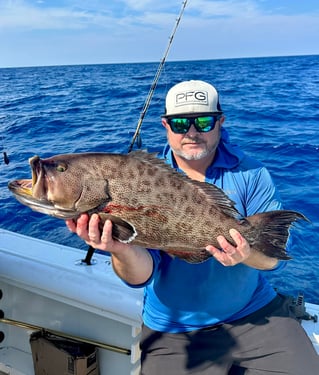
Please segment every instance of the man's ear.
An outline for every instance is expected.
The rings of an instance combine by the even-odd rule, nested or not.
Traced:
[[[166,121],[165,118],[162,118],[161,121],[163,126],[167,129],[168,125],[169,126]]]

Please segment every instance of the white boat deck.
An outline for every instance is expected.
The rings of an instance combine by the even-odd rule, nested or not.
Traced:
[[[139,371],[139,352],[138,345],[141,321],[142,297],[142,290],[130,288],[120,281],[113,271],[108,257],[100,254],[94,254],[95,264],[91,266],[81,265],[80,261],[85,255],[84,251],[39,240],[0,229],[0,289],[2,293],[0,300],[0,313],[3,312],[4,318],[42,327],[55,331],[62,332],[130,351],[127,355],[111,350],[99,349],[100,374],[138,375]],[[0,375],[34,375],[29,337],[34,330],[19,327],[0,321],[0,329],[4,334],[4,339],[0,344]],[[308,319],[302,324],[319,355],[319,323]],[[319,305],[307,304],[307,313],[319,316]]]
[[[309,337],[312,342],[314,347],[319,355],[319,321],[309,320],[302,320],[302,325]],[[308,303],[306,303],[306,312],[312,316],[316,316],[318,320],[319,318],[319,305],[312,304]]]
[[[30,324],[96,341],[131,351],[129,355],[99,348],[99,361],[102,374],[138,374],[139,364],[138,336],[140,331],[142,302],[142,290],[128,288],[114,273],[108,257],[100,254],[94,254],[95,264],[91,266],[81,265],[79,261],[86,255],[83,251],[20,235],[0,229],[0,287],[2,294],[0,301],[0,308],[4,313],[4,318],[25,322]],[[0,370],[6,374],[11,367],[10,374],[34,375],[29,338],[32,331],[0,322],[0,329],[6,337],[0,344]]]

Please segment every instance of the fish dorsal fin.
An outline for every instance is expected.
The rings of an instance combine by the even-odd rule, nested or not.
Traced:
[[[143,163],[150,164],[154,168],[160,168],[163,172],[170,173],[176,178],[182,180],[185,184],[190,184],[194,187],[200,192],[204,194],[208,201],[218,209],[227,215],[237,219],[241,218],[242,216],[235,207],[235,202],[230,199],[223,191],[223,190],[216,186],[208,183],[194,180],[183,174],[178,172],[164,161],[164,160],[157,157],[157,153],[149,153],[144,151],[138,150],[130,153],[129,156],[138,160],[143,161]]]
[[[197,185],[198,189],[204,193],[207,197],[208,202],[210,202],[218,209],[229,216],[239,220],[242,216],[235,207],[235,202],[226,195],[223,190],[218,187],[214,185],[203,182],[193,181],[195,185]]]

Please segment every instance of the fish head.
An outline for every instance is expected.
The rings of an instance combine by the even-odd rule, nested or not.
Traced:
[[[29,163],[32,171],[32,179],[23,179],[11,181],[8,186],[18,201],[37,211],[64,219],[77,217],[82,213],[97,210],[101,205],[105,205],[110,199],[108,191],[108,183],[95,165],[93,155],[87,154],[68,154],[55,156],[45,159],[35,156],[29,159]]]

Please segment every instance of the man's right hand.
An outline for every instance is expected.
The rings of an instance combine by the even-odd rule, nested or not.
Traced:
[[[66,224],[69,230],[75,233],[85,241],[89,245],[96,249],[104,251],[110,252],[112,256],[112,264],[114,269],[118,276],[127,282],[136,285],[143,284],[151,275],[153,271],[153,261],[151,256],[147,249],[130,244],[123,243],[113,239],[112,234],[112,223],[109,219],[104,223],[102,234],[99,227],[100,217],[96,214],[94,214],[90,217],[86,214],[82,214],[76,221],[72,220],[66,220]]]
[[[113,253],[116,253],[127,246],[120,242],[112,239],[112,223],[109,219],[105,222],[102,233],[101,232],[99,226],[100,217],[96,214],[93,214],[90,219],[87,214],[83,214],[77,219],[76,223],[74,220],[66,220],[66,224],[69,230],[75,233],[85,241],[89,245],[96,249]]]

